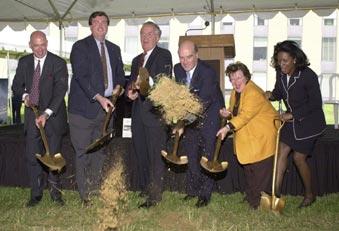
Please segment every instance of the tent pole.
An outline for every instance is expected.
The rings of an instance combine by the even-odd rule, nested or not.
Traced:
[[[215,17],[214,4],[214,0],[210,0],[210,6],[211,22],[211,34],[214,35],[215,33]]]
[[[59,21],[59,56],[62,57],[64,56],[62,56],[63,50],[63,38],[62,33],[63,35],[63,28],[62,23],[63,22]]]

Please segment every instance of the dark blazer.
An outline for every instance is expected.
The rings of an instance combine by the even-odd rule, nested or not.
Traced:
[[[68,87],[68,75],[66,63],[63,59],[57,56],[52,53],[48,52],[43,66],[39,87],[40,93],[38,109],[41,112],[48,108],[52,110],[53,112],[52,116],[48,119],[46,126],[47,131],[50,127],[54,130],[52,131],[61,134],[67,131],[67,118],[64,98]],[[29,93],[32,83],[34,68],[34,59],[33,54],[30,54],[21,58],[18,64],[12,87],[14,94],[21,98],[24,93]],[[35,116],[33,112],[30,108],[25,107],[25,131],[31,127],[29,126],[35,126]]]
[[[215,138],[216,133],[220,127],[219,120],[219,110],[225,106],[224,99],[221,92],[219,85],[219,79],[217,76],[215,71],[206,63],[200,60],[199,59],[193,74],[190,85],[190,91],[195,94],[196,94],[203,104],[204,109],[204,113],[203,118],[198,121],[200,130],[204,136],[209,137]],[[182,67],[180,63],[177,63],[174,67],[175,78],[177,82],[185,84],[186,82],[186,71]]]
[[[73,45],[70,58],[72,66],[73,74],[71,82],[68,106],[69,108],[69,112],[80,115],[86,118],[91,119],[95,118],[97,114],[101,109],[101,105],[94,100],[94,96],[98,93],[103,96],[105,90],[103,78],[103,73],[99,50],[96,41],[92,35],[78,41]],[[116,45],[106,40],[104,41],[107,48],[110,60],[110,64],[112,69],[113,89],[117,84],[124,86],[125,83],[123,66],[120,48]]]
[[[157,75],[161,73],[167,74],[167,75],[171,76],[172,72],[172,57],[170,52],[166,49],[161,48],[156,46],[153,50],[148,59],[145,66],[155,83],[157,80]],[[133,104],[132,113],[132,118],[137,106],[140,111],[140,115],[144,124],[148,126],[160,126],[159,119],[160,121],[160,116],[155,113],[152,104],[148,100],[143,97],[138,97]],[[136,81],[138,75],[139,61],[142,54],[137,56],[132,60],[131,77],[130,81]],[[137,114],[133,116],[138,116]]]
[[[324,131],[326,124],[324,114],[322,108],[322,98],[317,75],[310,68],[306,67],[305,69],[295,72],[291,77],[288,84],[286,75],[277,70],[275,88],[272,92],[272,98],[275,100],[283,100],[288,112],[291,112],[293,116],[293,127],[294,135],[297,140],[301,140],[306,139],[320,135]]]

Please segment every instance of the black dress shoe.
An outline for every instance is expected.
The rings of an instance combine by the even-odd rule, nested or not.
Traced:
[[[57,197],[59,198],[53,199],[53,202],[60,206],[64,206],[65,202],[64,201],[61,197]]]
[[[208,205],[209,201],[208,199],[203,198],[199,198],[196,204],[195,205],[197,208],[204,207]]]
[[[35,198],[31,198],[26,204],[26,207],[33,207],[37,205],[41,200],[42,197],[33,197]]]
[[[299,208],[304,208],[309,206],[315,202],[316,201],[316,197],[314,196],[310,197],[304,197],[303,201],[302,202],[298,207]]]
[[[93,204],[92,203],[89,199],[83,199],[82,202],[82,206],[85,207],[89,207]]]
[[[143,203],[138,206],[138,208],[149,208],[154,206],[157,205],[157,202],[153,201],[145,200],[147,201]]]
[[[182,199],[185,201],[187,201],[195,198],[196,196],[191,195],[187,195]]]

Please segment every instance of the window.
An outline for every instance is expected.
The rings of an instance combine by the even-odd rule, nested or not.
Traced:
[[[205,28],[205,24],[204,26],[205,21],[200,17],[198,17],[196,18],[191,22],[193,23],[188,24],[188,31],[189,29],[193,29],[188,32],[188,35],[202,35],[202,30],[200,29]]]
[[[333,62],[337,61],[336,60],[335,54],[336,50],[336,38],[330,37],[323,37],[322,40],[322,61]]]
[[[139,30],[137,25],[127,25],[126,23],[125,34],[125,42],[124,51],[127,53],[131,54],[135,54],[138,49],[139,41],[138,34],[139,36]]]
[[[292,26],[301,26],[301,19],[299,18],[290,18],[289,21],[289,25]]]
[[[266,85],[267,79],[267,73],[263,72],[254,72],[252,75],[252,76],[251,80],[255,83],[262,89],[265,91],[267,87]]]
[[[65,27],[64,33],[65,39],[66,41],[70,41],[73,42],[77,41],[78,37],[78,26],[67,26],[69,27]]]
[[[158,24],[160,28],[160,29],[162,32],[161,37],[158,43],[158,46],[163,48],[168,49],[169,47],[170,32],[170,28],[169,24],[162,24],[164,25]]]
[[[233,17],[229,16],[225,16],[227,17],[224,17],[220,25],[221,25],[221,26],[220,30],[221,34],[234,34],[235,21]]]
[[[326,26],[334,26],[334,19],[332,18],[326,18],[323,20],[323,24]]]
[[[302,45],[302,38],[300,37],[288,37],[288,41],[289,40],[296,42],[299,46],[301,49]]]
[[[267,24],[267,20],[259,17],[260,16],[255,15],[254,18],[254,25],[257,26],[266,26]]]
[[[267,58],[267,37],[254,37],[253,57],[253,60],[257,61],[262,60],[266,60]]]

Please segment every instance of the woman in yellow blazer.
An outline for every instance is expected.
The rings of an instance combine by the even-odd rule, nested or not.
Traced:
[[[276,118],[278,118],[278,114],[269,101],[265,98],[263,90],[250,80],[251,76],[247,66],[240,62],[228,65],[226,73],[232,83],[233,89],[230,100],[230,107],[227,109],[223,108],[220,112],[221,115],[229,119],[227,125],[218,131],[217,136],[220,135],[224,138],[228,132],[234,132],[234,152],[237,156],[238,161],[243,165],[246,179],[245,198],[251,207],[255,209],[259,206],[260,202],[261,191],[269,191],[272,175],[273,157],[275,150],[277,129],[274,124]]]

